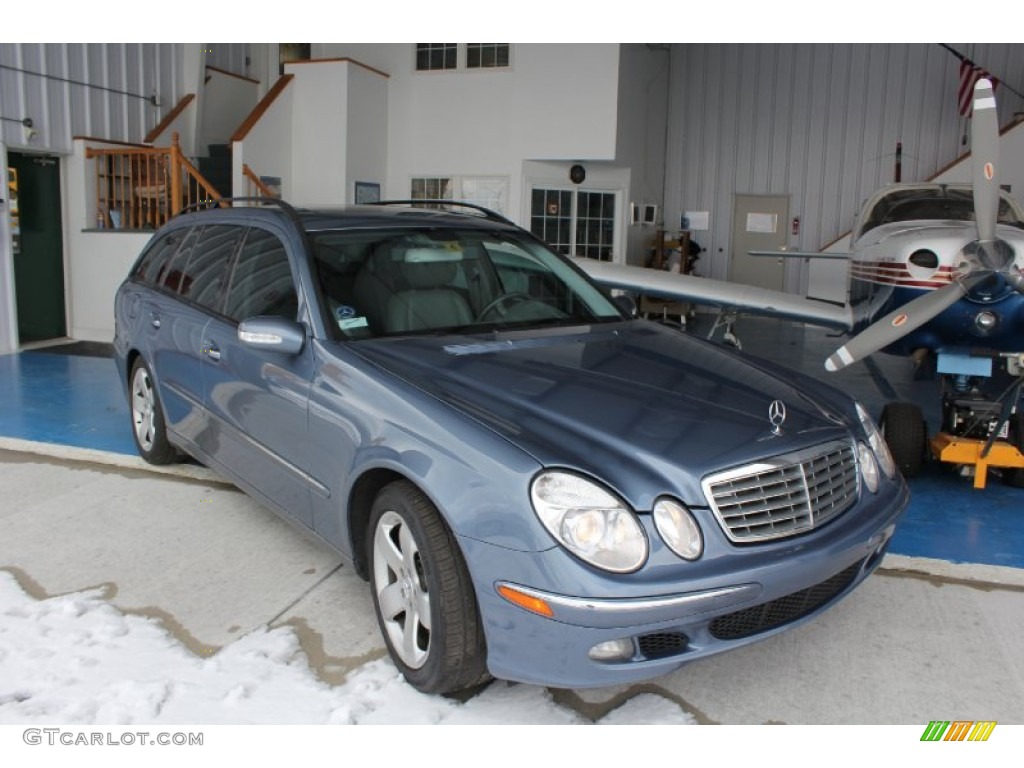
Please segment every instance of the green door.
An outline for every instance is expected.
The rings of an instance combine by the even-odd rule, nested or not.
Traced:
[[[18,235],[15,239],[14,265],[19,341],[23,343],[66,337],[66,327],[59,166],[55,158],[9,152],[8,163],[14,174],[8,174],[17,184],[17,221]]]

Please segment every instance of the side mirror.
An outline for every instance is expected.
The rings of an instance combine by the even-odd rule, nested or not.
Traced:
[[[296,321],[278,317],[265,316],[246,319],[239,324],[237,333],[239,341],[247,347],[290,355],[297,355],[304,346],[306,334],[305,327]]]
[[[637,305],[633,298],[628,294],[620,294],[613,297],[614,302],[628,317],[632,318],[636,317],[637,311]]]

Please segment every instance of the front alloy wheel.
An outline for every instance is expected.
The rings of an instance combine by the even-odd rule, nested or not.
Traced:
[[[367,537],[372,593],[379,624],[392,659],[411,685],[425,693],[447,693],[476,686],[487,680],[485,643],[470,576],[455,539],[436,508],[417,487],[406,481],[396,481],[382,489],[373,503]]]
[[[382,622],[391,645],[402,662],[412,669],[420,669],[426,661],[430,645],[431,613],[430,596],[425,578],[423,560],[409,525],[395,511],[385,511],[378,522],[374,538],[374,581]]]

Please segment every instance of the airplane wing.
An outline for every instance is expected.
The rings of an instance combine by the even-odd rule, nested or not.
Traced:
[[[853,324],[851,311],[849,307],[768,289],[664,271],[599,261],[582,257],[573,257],[573,261],[595,281],[608,287],[632,290],[656,297],[692,302],[696,304],[737,310],[742,313],[777,317],[845,330],[851,329]]]
[[[786,250],[752,250],[747,253],[752,256],[759,257],[796,258],[819,259],[850,260],[853,254],[845,252],[809,252]]]

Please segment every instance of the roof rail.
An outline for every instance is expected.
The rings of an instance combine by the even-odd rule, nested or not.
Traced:
[[[241,196],[237,197],[223,197],[216,199],[208,199],[199,201],[182,208],[179,213],[184,213],[195,210],[204,210],[215,205],[219,206],[223,203],[231,203],[244,202],[279,207],[286,211],[294,213],[296,209],[289,203],[282,199],[262,196]]]
[[[508,224],[515,226],[512,221],[492,210],[476,204],[449,199],[416,199],[414,200],[388,200],[378,201],[370,204],[385,206],[389,205],[438,206],[455,206],[470,209],[482,214],[488,220]]]

